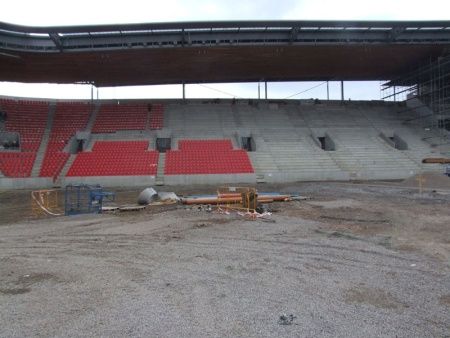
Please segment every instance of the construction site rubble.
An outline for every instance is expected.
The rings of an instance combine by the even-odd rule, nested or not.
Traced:
[[[145,189],[139,194],[138,199],[138,204],[141,205],[147,205],[154,201],[157,198],[158,194],[153,188],[150,187]]]
[[[138,205],[152,205],[169,204],[173,204],[177,203],[180,199],[174,192],[158,192],[153,188],[150,187],[145,189],[139,194],[138,199]]]
[[[284,314],[280,316],[278,322],[279,325],[292,325],[296,316],[295,316],[292,314],[288,315]]]

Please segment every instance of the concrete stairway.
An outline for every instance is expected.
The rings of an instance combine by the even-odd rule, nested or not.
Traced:
[[[232,114],[234,122],[236,127],[242,127],[243,125],[239,114],[236,105],[233,105],[231,109],[232,110]]]
[[[147,114],[145,126],[145,130],[150,130],[150,125],[151,117],[152,113],[151,110],[148,109],[147,112]]]
[[[396,131],[402,138],[402,139],[408,143],[408,150],[402,151],[402,153],[413,161],[419,166],[422,171],[426,171],[443,172],[443,166],[439,164],[423,164],[422,161],[424,158],[435,157],[445,157],[436,149],[432,148],[430,143],[429,143],[421,139],[431,136],[429,135],[423,134],[423,130],[418,128],[415,130],[411,128],[400,128]]]
[[[100,109],[101,105],[100,103],[96,102],[90,115],[89,120],[84,131],[91,132],[97,117],[98,113]]]
[[[254,137],[257,151],[248,153],[251,159],[257,176],[258,181],[310,180],[319,179],[336,179],[345,176],[344,172],[330,156],[316,145],[308,134],[301,136],[293,132],[288,132],[281,135],[273,131],[266,130],[264,137],[258,136]]]
[[[70,154],[69,158],[62,169],[56,180],[56,182],[59,186],[60,185],[63,178],[65,178],[69,170],[76,158],[76,154]]]
[[[56,103],[50,103],[49,106],[47,121],[43,137],[42,137],[40,146],[36,154],[36,158],[31,172],[31,177],[39,177],[39,175],[49,140],[53,124],[56,108]]]
[[[281,171],[290,175],[290,177],[297,179],[313,179],[318,172],[326,173],[331,178],[330,173],[337,173],[343,171],[327,153],[316,146],[312,146],[305,138],[298,141],[280,141],[268,143],[271,154],[278,167]]]
[[[350,178],[369,179],[404,178],[416,173],[420,169],[418,165],[399,150],[393,148],[378,136],[376,130],[367,128],[352,128],[352,130],[333,130],[329,133],[336,145],[336,150],[328,152],[338,165],[342,169],[350,173]]]
[[[420,133],[411,126],[404,126],[405,116],[397,113],[399,107],[387,104],[348,103],[344,104],[329,102],[321,104],[313,105],[290,103],[275,105],[261,104],[257,107],[244,104],[231,105],[220,109],[228,109],[232,122],[227,121],[226,127],[241,129],[250,132],[256,142],[256,151],[249,154],[259,182],[269,181],[277,174],[280,180],[333,179],[373,179],[404,178],[423,170],[421,158],[441,152],[421,140]],[[183,113],[177,117],[183,121],[181,133],[174,133],[174,141],[184,138],[220,138],[229,136],[223,127],[223,135],[216,131],[217,123],[213,121],[209,126],[204,110],[213,111],[217,107],[201,105],[197,107],[188,104],[182,107]],[[410,145],[410,150],[402,151],[393,148],[378,135],[382,132],[389,136],[396,132]],[[337,146],[335,151],[325,151],[311,138],[329,134]],[[198,119],[202,120],[200,131],[194,125],[199,123]],[[436,165],[433,170],[442,170],[441,166]],[[226,119],[221,117],[222,128]],[[402,128],[406,128],[409,132],[404,132]],[[195,133],[189,131],[196,129]]]
[[[158,186],[160,186],[164,185],[164,176],[165,160],[166,154],[161,152],[159,154],[158,166],[157,169],[156,180],[155,184]]]
[[[269,149],[263,138],[259,136],[254,136],[254,140],[256,145],[256,152],[248,152],[248,155],[252,163],[255,173],[257,177],[257,182],[260,183],[266,182],[267,178],[271,176],[274,173],[278,172],[279,169],[274,160],[272,155],[269,151]]]
[[[268,177],[271,177],[273,172],[274,173],[278,172],[278,168],[275,163],[271,154],[262,152],[249,152],[248,155],[252,163],[257,179],[257,183],[262,183],[267,182]]]

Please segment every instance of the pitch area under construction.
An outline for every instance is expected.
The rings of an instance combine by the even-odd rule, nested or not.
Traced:
[[[316,336],[388,336],[409,337],[447,336],[450,331],[450,227],[450,189],[426,189],[433,183],[428,179],[422,192],[417,189],[417,181],[356,183],[301,183],[286,185],[265,185],[264,189],[306,195],[310,200],[273,203],[268,206],[270,217],[252,220],[231,212],[227,214],[211,209],[175,204],[150,207],[138,212],[46,218],[34,218],[29,203],[30,191],[0,192],[0,300],[1,304],[0,337],[106,335],[111,336],[262,336],[279,337]],[[135,203],[138,191],[116,190],[116,203]],[[179,194],[206,193],[214,191],[215,187],[186,187],[173,189]]]

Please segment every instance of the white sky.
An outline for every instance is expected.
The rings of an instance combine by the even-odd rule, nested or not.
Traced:
[[[129,0],[125,1],[101,0],[3,0],[0,12],[0,21],[17,24],[36,26],[100,24],[182,21],[247,20],[437,20],[450,20],[450,0],[368,0],[222,0],[218,1],[196,0]],[[89,86],[71,85],[0,83],[0,95],[63,98],[89,98],[91,91]],[[181,97],[181,86],[151,86],[104,88],[99,89],[99,98],[152,98]],[[222,84],[188,85],[186,91],[187,97],[257,97],[257,83],[248,84]],[[380,99],[379,82],[345,82],[345,97],[353,99]],[[268,89],[269,98],[284,98],[320,84],[320,81],[306,83],[269,83]],[[326,84],[292,97],[297,99],[304,98],[326,98]],[[339,83],[330,83],[330,98],[336,99],[340,97]],[[263,97],[263,85],[260,93]]]

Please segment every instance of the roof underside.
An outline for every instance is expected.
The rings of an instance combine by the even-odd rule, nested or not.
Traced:
[[[246,22],[217,22],[148,24],[72,27],[24,27],[0,23],[0,81],[71,83],[91,83],[100,86],[217,82],[339,80],[384,80],[396,78],[420,65],[446,53],[450,44],[450,22],[356,22],[298,21]]]

